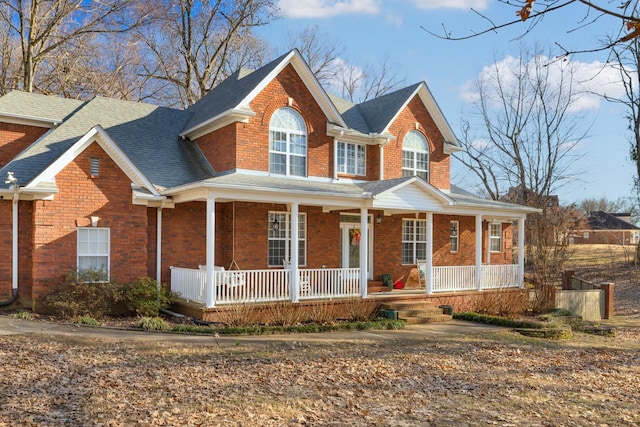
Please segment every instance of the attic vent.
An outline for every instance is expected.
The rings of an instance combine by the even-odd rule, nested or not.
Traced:
[[[100,173],[100,159],[95,157],[91,157],[91,162],[90,169],[91,177],[96,178],[94,177],[99,177]]]

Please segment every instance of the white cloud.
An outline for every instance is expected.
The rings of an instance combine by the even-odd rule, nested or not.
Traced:
[[[461,9],[466,10],[473,8],[476,10],[484,10],[488,8],[490,0],[413,0],[416,6],[420,9],[432,10],[448,8],[451,9]]]
[[[279,0],[279,8],[284,15],[290,18],[326,18],[340,15],[363,14],[378,14],[380,11],[380,6],[381,0],[283,0]]]
[[[616,98],[623,94],[624,88],[621,82],[618,70],[611,66],[597,61],[590,62],[572,61],[568,59],[556,59],[540,56],[536,60],[542,64],[547,64],[549,88],[558,88],[572,83],[573,101],[570,112],[594,111],[599,109],[602,103],[604,95]],[[508,56],[493,65],[483,67],[477,78],[484,86],[486,95],[492,96],[491,88],[495,86],[496,75],[499,75],[502,87],[513,87],[517,82],[517,73],[520,66],[518,58]],[[469,80],[461,87],[460,96],[464,101],[471,103],[478,100],[478,91],[475,80]],[[534,69],[536,65],[533,60],[526,64],[530,71]],[[501,102],[495,97],[497,103]]]

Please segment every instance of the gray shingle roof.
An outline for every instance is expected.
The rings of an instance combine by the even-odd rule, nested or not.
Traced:
[[[214,88],[187,110],[193,114],[191,118],[182,131],[186,131],[230,109],[237,107],[243,99],[265,79],[268,74],[276,68],[289,53],[287,53],[255,71],[247,74],[247,70],[239,70]]]
[[[83,104],[83,101],[76,100],[30,93],[15,90],[5,95],[0,98],[0,114],[6,113],[13,116],[21,116],[35,118],[52,122],[60,122]]]
[[[96,125],[101,125],[118,146],[144,175],[155,185],[161,187],[170,187],[201,180],[211,176],[212,172],[196,145],[188,141],[183,141],[177,136],[191,116],[189,112],[139,103],[98,97],[85,104],[63,123],[46,134],[0,170],[0,177],[4,177],[8,171],[14,172],[21,185],[26,185],[51,164]]]
[[[370,132],[375,133],[381,133],[387,127],[403,105],[408,101],[410,97],[422,83],[418,83],[360,104],[357,107],[369,126]]]
[[[589,226],[592,230],[636,230],[640,228],[628,222],[623,220],[612,214],[601,211],[593,211],[587,219]]]

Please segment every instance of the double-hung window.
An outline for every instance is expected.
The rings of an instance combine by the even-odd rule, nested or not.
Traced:
[[[429,177],[429,159],[428,144],[426,139],[422,133],[414,130],[407,133],[403,141],[402,162],[402,166],[403,176],[419,176],[428,181]]]
[[[426,220],[408,219],[404,219],[402,227],[402,264],[416,264],[416,260],[426,260],[427,234]]]
[[[366,175],[366,146],[361,144],[357,144],[341,142],[337,142],[337,168],[339,173],[358,175]]]
[[[294,109],[286,107],[276,110],[273,115],[270,122],[270,139],[269,146],[270,164],[269,169],[270,173],[282,175],[303,176],[307,176],[307,133],[306,126],[302,118]]]
[[[289,262],[291,258],[291,214],[286,212],[269,212],[268,219],[268,266],[272,267],[283,266],[283,261]],[[306,213],[299,213],[298,218],[298,265],[302,266],[306,265]]]
[[[459,248],[459,222],[457,221],[451,221],[450,224],[450,251],[453,252],[458,252]]]
[[[78,228],[77,233],[77,269],[79,277],[89,281],[100,282],[109,282],[110,258],[110,228],[104,228],[92,227],[90,228]]]
[[[502,223],[489,223],[489,238],[490,252],[502,252]]]

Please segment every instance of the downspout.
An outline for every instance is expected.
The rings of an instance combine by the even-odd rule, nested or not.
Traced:
[[[12,304],[17,300],[18,294],[18,211],[19,191],[19,187],[16,179],[14,178],[12,173],[9,173],[7,183],[12,183],[12,188],[14,191],[12,202],[12,295],[8,300],[0,301],[0,307],[4,306],[8,306]]]
[[[156,278],[158,295],[160,295],[161,287],[161,275],[162,235],[162,214],[164,202],[157,208],[156,233]]]

